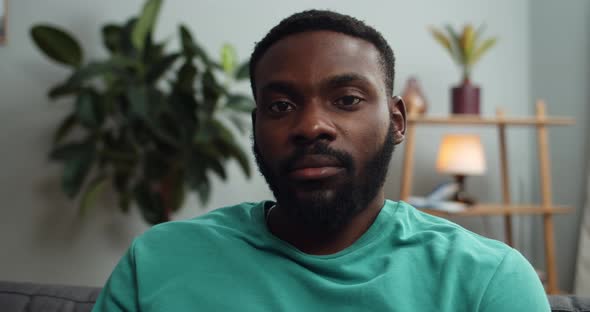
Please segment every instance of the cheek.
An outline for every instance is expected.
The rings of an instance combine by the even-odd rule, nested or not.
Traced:
[[[388,112],[379,112],[378,116],[373,115],[373,117],[365,119],[365,121],[357,123],[358,127],[356,129],[356,136],[355,140],[357,144],[357,148],[360,158],[359,160],[365,161],[373,157],[377,151],[381,149],[385,140],[389,126],[390,120]]]
[[[257,124],[254,130],[255,138],[256,145],[258,150],[262,156],[266,161],[271,161],[277,158],[278,155],[280,155],[282,149],[280,146],[281,139],[278,133],[277,129],[272,129],[272,128]]]

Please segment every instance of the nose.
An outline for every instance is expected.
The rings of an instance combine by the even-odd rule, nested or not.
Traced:
[[[304,105],[302,109],[298,113],[298,118],[294,119],[294,123],[290,136],[292,142],[298,145],[305,145],[313,143],[318,140],[332,141],[336,139],[337,133],[335,125],[328,111],[317,104],[313,103],[309,103],[308,105]]]

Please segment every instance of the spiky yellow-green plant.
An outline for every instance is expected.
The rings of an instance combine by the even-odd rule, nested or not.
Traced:
[[[480,26],[476,32],[471,24],[468,24],[463,27],[462,33],[456,32],[450,25],[446,25],[443,30],[432,27],[429,29],[435,40],[441,44],[449,53],[454,61],[461,67],[464,80],[469,80],[471,75],[471,71],[473,67],[488,50],[496,44],[498,38],[494,37],[486,39],[481,38],[485,25]]]

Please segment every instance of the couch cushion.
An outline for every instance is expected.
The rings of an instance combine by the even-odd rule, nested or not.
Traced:
[[[579,297],[575,296],[555,295],[550,295],[549,298],[550,305],[553,312],[590,312],[590,298]]]
[[[72,286],[52,285],[0,281],[0,310],[4,312],[32,312],[37,311],[58,312],[85,312],[91,310],[100,292],[101,288]]]

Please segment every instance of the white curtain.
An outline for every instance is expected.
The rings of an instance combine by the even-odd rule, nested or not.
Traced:
[[[580,235],[578,249],[578,255],[575,282],[575,292],[577,295],[590,296],[590,162],[588,165],[586,198],[582,223],[580,229]]]

